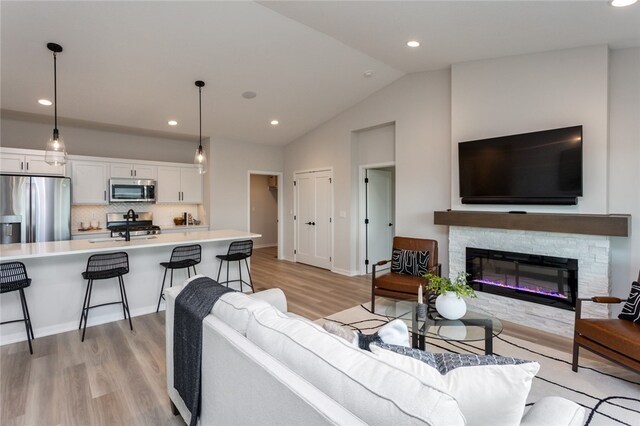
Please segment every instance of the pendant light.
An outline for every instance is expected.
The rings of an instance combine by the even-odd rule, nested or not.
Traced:
[[[64,165],[67,161],[67,156],[66,147],[63,139],[59,134],[57,126],[57,73],[56,64],[57,54],[63,51],[63,47],[55,43],[48,43],[47,48],[53,52],[54,68],[54,127],[52,135],[46,146],[45,161],[47,163],[54,166]]]
[[[196,151],[194,159],[194,164],[198,166],[198,171],[201,175],[207,172],[207,159],[206,154],[202,146],[202,118],[201,95],[201,90],[205,85],[204,81],[199,80],[194,83],[198,87],[199,93],[199,145]]]

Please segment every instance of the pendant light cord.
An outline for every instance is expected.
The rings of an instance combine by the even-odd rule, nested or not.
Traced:
[[[57,53],[53,51],[54,67],[54,137],[57,136],[58,132],[57,125]]]
[[[201,138],[202,130],[201,131],[202,125],[202,120],[201,101],[201,87],[199,87],[199,152],[202,152]]]

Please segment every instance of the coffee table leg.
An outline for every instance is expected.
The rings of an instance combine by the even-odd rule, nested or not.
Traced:
[[[493,322],[489,321],[489,324],[485,325],[485,355],[493,355],[493,340],[492,323]]]

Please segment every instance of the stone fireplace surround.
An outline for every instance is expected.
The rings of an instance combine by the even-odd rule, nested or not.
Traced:
[[[610,240],[608,236],[513,230],[459,226],[449,226],[449,275],[454,276],[466,270],[466,248],[471,247],[578,259],[578,297],[582,298],[610,294]],[[479,298],[468,300],[469,304],[491,313],[501,319],[526,326],[569,337],[573,336],[574,312],[534,303],[481,292],[477,292]],[[607,318],[609,314],[608,306],[594,303],[585,303],[583,307],[583,316],[595,318]]]

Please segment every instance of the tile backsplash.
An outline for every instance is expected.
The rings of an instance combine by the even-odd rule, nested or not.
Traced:
[[[116,203],[105,205],[73,205],[71,211],[71,218],[72,230],[80,229],[80,223],[84,222],[87,226],[92,221],[99,221],[100,227],[105,228],[106,213],[125,212],[132,208],[135,212],[149,212],[153,213],[153,223],[160,226],[173,225],[173,218],[177,216],[182,216],[183,212],[190,213],[194,219],[199,219],[204,216],[201,205],[177,204],[160,204],[138,203]]]

